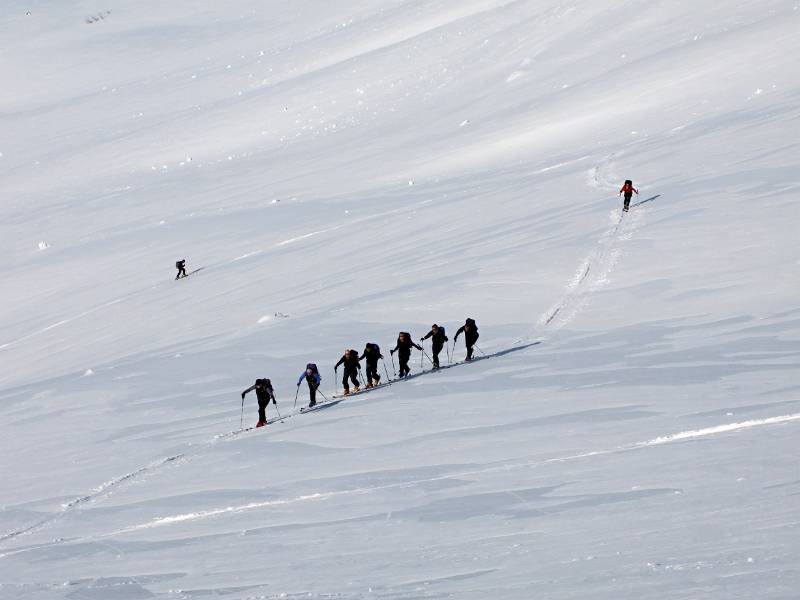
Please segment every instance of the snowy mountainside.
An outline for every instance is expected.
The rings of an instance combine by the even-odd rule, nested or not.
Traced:
[[[0,162],[3,292],[0,296],[0,397],[3,442],[0,502],[0,598],[265,598],[796,598],[800,581],[798,432],[800,427],[797,221],[800,91],[795,64],[800,7],[793,1],[736,2],[715,6],[684,2],[429,1],[343,2],[59,2],[10,0],[1,18]],[[307,361],[320,365],[326,397],[336,392],[333,366],[344,349],[378,342],[387,358],[401,329],[417,340],[437,321],[451,337],[469,315],[480,325],[479,350],[492,358],[405,380],[305,415],[306,386],[294,405],[295,383]],[[242,392],[257,377],[271,377],[284,421],[238,434]],[[618,188],[629,177],[640,191],[622,218]],[[246,427],[257,419],[253,395],[243,402]],[[175,282],[174,262],[185,257],[190,278]]]

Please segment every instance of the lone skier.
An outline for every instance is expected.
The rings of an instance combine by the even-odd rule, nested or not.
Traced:
[[[381,376],[378,372],[378,361],[383,358],[378,345],[373,343],[367,343],[362,355],[358,360],[366,360],[366,374],[367,382],[366,387],[369,388],[380,385],[380,380]]]
[[[627,179],[629,180],[625,180],[624,184],[620,190],[619,195],[622,195],[624,192],[624,202],[623,211],[628,212],[630,203],[633,193],[639,194],[638,190],[635,188],[633,186],[632,180]]]
[[[316,405],[316,392],[321,382],[321,377],[315,363],[308,363],[305,371],[300,376],[297,384],[298,390],[304,378],[308,385],[310,398],[310,402],[308,406],[310,408]]]
[[[441,327],[436,324],[433,324],[429,333],[420,339],[423,343],[427,339],[432,338],[432,345],[433,367],[435,369],[440,368],[439,359],[439,355],[448,339],[445,332],[445,328]]]
[[[187,275],[185,268],[186,259],[181,259],[174,264],[178,270],[178,272],[175,279],[177,279],[188,276]]]
[[[259,420],[256,425],[257,428],[266,425],[267,420],[266,415],[266,409],[270,401],[277,406],[273,388],[270,379],[257,379],[253,386],[240,393],[243,401],[246,395],[255,389],[257,395]]]
[[[408,365],[412,347],[422,351],[422,347],[413,342],[409,333],[405,332],[400,332],[397,342],[396,347],[389,352],[393,355],[397,350],[398,354],[400,377],[402,378],[410,374],[410,369]]]
[[[460,334],[464,333],[467,352],[466,361],[471,361],[473,358],[473,348],[479,337],[478,329],[475,320],[470,318],[467,318],[464,326],[459,328],[455,336],[454,343],[457,341]]]
[[[344,390],[344,395],[350,395],[350,390],[348,380],[352,381],[355,393],[360,391],[358,375],[361,368],[358,353],[355,349],[345,350],[343,355],[334,367],[336,373],[340,365],[344,365],[343,370],[343,377],[342,382]]]

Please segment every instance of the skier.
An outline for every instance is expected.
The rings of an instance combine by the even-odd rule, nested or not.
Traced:
[[[439,354],[443,348],[445,343],[449,341],[445,333],[445,327],[440,327],[436,324],[433,324],[429,333],[420,339],[423,343],[427,338],[433,338],[432,341],[433,368],[436,369],[440,368],[439,360],[438,358]]]
[[[273,388],[270,379],[257,379],[252,386],[241,393],[242,401],[248,393],[255,390],[257,395],[258,405],[259,419],[256,425],[257,428],[266,425],[266,409],[270,401],[277,406]]]
[[[366,387],[369,388],[380,385],[380,375],[378,372],[378,361],[383,358],[378,345],[373,343],[367,343],[363,353],[359,360],[363,360],[366,359],[366,372],[367,382]]]
[[[629,210],[630,201],[632,197],[633,193],[639,194],[638,190],[633,187],[632,180],[627,179],[619,192],[621,196],[624,192],[624,202],[623,211],[626,212]]]
[[[411,373],[408,364],[412,347],[422,351],[422,347],[413,342],[409,333],[405,332],[400,332],[397,342],[396,347],[389,352],[393,355],[397,350],[400,369],[400,378],[404,377]]]
[[[178,269],[178,273],[175,278],[176,280],[182,277],[186,277],[187,275],[185,268],[186,259],[181,259],[175,263],[176,268]]]
[[[361,368],[358,353],[355,349],[345,350],[343,355],[334,367],[336,372],[340,365],[344,365],[343,372],[343,378],[342,382],[344,390],[344,395],[350,395],[348,380],[351,380],[354,386],[354,391],[359,393],[360,389],[358,377]]]
[[[308,363],[305,371],[300,376],[297,384],[298,390],[303,380],[307,382],[309,389],[310,399],[309,408],[315,406],[316,402],[316,392],[321,382],[321,377],[318,371],[316,364],[312,363]]]
[[[471,361],[473,357],[473,347],[476,343],[479,337],[478,329],[475,321],[471,318],[467,318],[464,326],[460,327],[457,331],[454,342],[456,341],[461,333],[464,333],[467,352],[466,361]]]

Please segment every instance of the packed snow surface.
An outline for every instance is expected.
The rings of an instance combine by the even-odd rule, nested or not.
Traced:
[[[553,0],[291,0],[109,0],[105,1],[5,0],[0,18],[0,190],[0,439],[0,598],[84,600],[314,598],[365,599],[797,599],[800,595],[800,246],[800,4],[795,0],[705,2],[621,0],[564,3]],[[480,361],[424,374],[431,364],[414,351],[411,378],[301,415],[309,390],[295,385],[307,361],[319,364],[328,400],[337,392],[333,366],[344,350],[376,341],[387,358],[380,371],[392,377],[391,349],[400,330],[418,340],[436,321],[451,338],[467,316],[478,320]],[[239,395],[259,376],[272,379],[282,420],[246,432],[256,421],[256,399]],[[640,190],[623,217],[618,190],[627,178]],[[183,257],[190,276],[176,282],[174,263]],[[463,337],[451,360],[464,359]]]

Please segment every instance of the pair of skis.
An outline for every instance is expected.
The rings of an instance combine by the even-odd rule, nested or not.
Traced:
[[[391,381],[381,383],[370,387],[362,387],[357,391],[351,392],[348,394],[337,394],[332,396],[333,399],[338,399],[342,400],[346,398],[365,394],[372,391],[389,386],[394,380],[389,380]]]

